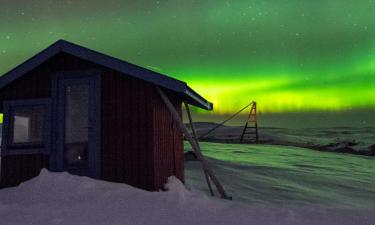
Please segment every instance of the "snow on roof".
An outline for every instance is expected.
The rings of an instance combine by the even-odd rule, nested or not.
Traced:
[[[14,188],[0,189],[0,223],[9,225],[24,224],[61,224],[68,225],[72,224],[109,225],[134,224],[145,225],[149,224],[156,225],[182,225],[187,224],[222,225],[226,224],[245,225],[258,224],[256,225],[275,224],[291,225],[300,224],[325,224],[329,225],[372,224],[375,218],[374,214],[361,211],[349,211],[329,209],[305,209],[269,208],[242,204],[225,200],[209,198],[199,192],[192,192],[186,189],[178,179],[171,177],[166,185],[167,192],[149,192],[134,188],[126,184],[112,183],[89,178],[71,175],[67,173],[51,173],[46,170],[42,170],[39,176]]]

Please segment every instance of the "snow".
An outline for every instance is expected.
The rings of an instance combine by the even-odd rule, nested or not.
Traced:
[[[113,183],[96,180],[90,178],[71,175],[67,173],[53,173],[43,169],[38,177],[23,183],[17,187],[0,190],[0,223],[8,225],[31,224],[62,224],[66,225],[75,224],[83,224],[97,225],[101,224],[116,225],[125,224],[129,225],[138,224],[168,225],[201,224],[209,225],[232,224],[260,225],[267,224],[304,224],[335,225],[374,224],[375,218],[374,211],[346,209],[295,207],[297,208],[275,207],[266,207],[254,205],[247,205],[232,201],[210,198],[197,190],[189,191],[176,177],[170,177],[165,187],[168,191],[162,192],[149,192],[135,188],[125,184]]]
[[[0,190],[0,224],[8,225],[33,224],[55,224],[68,225],[72,224],[93,225],[151,224],[156,225],[183,224],[213,224],[300,225],[358,225],[375,224],[375,175],[374,158],[347,154],[328,153],[289,146],[267,145],[247,145],[206,143],[200,145],[225,188],[234,199],[230,201],[206,196],[208,192],[200,164],[194,161],[186,163],[185,180],[188,190],[176,177],[170,177],[165,187],[166,192],[149,192],[135,188],[125,184],[113,183],[62,173],[52,173],[44,169],[39,176],[16,187]],[[356,129],[342,128],[293,130],[270,128],[261,130],[261,137],[265,142],[298,145],[309,142],[320,146],[329,145],[340,148],[345,144],[358,143],[352,148],[364,151],[374,144],[375,129],[371,128]],[[213,135],[220,139],[238,138],[236,134],[242,131],[238,128],[227,127]]]
[[[259,141],[262,143],[292,146],[311,148],[326,151],[345,152],[367,154],[375,154],[375,127],[342,127],[320,128],[285,128],[259,127]],[[215,142],[234,143],[238,143],[243,130],[243,126],[222,126],[203,138]],[[197,131],[198,136],[204,134],[216,125],[215,123],[195,123],[195,127]]]
[[[375,165],[373,156],[367,156],[317,151],[298,147],[254,144],[228,144],[200,142],[201,149],[229,193],[236,200],[247,204],[280,207],[305,207],[320,208],[324,207],[337,208],[375,210]],[[198,189],[208,194],[208,188],[199,162],[187,161],[185,165],[185,181],[188,187]],[[185,149],[190,147],[186,142]]]

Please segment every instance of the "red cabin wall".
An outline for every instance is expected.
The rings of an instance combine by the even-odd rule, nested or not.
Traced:
[[[24,181],[28,180],[34,177],[39,175],[40,170],[43,168],[49,168],[49,160],[48,156],[40,154],[32,154],[28,155],[14,155],[10,156],[2,157],[1,168],[1,180],[0,187],[4,187],[15,186],[19,184]]]
[[[170,114],[165,105],[161,100],[153,85],[140,80],[122,75],[114,71],[107,70],[103,72],[102,81],[102,178],[109,181],[118,182],[123,182],[131,185],[149,190],[158,190],[162,188],[168,176],[177,175],[178,178],[183,179],[183,156],[182,135],[178,128],[173,122]],[[181,110],[181,101],[177,98],[171,98],[174,104],[179,111]]]
[[[153,178],[152,161],[152,126],[151,122],[152,108],[148,101],[152,87],[144,82],[130,77],[126,77],[113,71],[104,71],[102,78],[102,120],[101,124],[102,134],[102,178],[109,181],[118,182],[123,182],[138,187],[142,187],[149,190],[153,190],[152,176]]]
[[[176,122],[173,119],[170,112],[158,94],[155,91],[154,106],[154,115],[153,113],[154,121],[153,125],[154,127],[154,157],[155,183],[156,187],[161,188],[166,182],[168,177],[173,175],[180,179],[184,183],[184,164],[183,141],[182,133]],[[175,107],[181,117],[181,99],[169,95],[169,98]]]
[[[161,190],[168,176],[175,175],[183,181],[183,156],[182,135],[175,123],[174,123],[168,110],[160,98],[153,85],[143,81],[97,65],[66,54],[60,54],[48,60],[33,70],[16,80],[0,91],[0,108],[1,110],[3,101],[8,100],[41,98],[51,98],[52,75],[56,72],[64,70],[100,69],[102,73],[101,79],[101,139],[101,178],[108,181],[127,183],[136,187],[152,190]],[[48,155],[35,154],[37,155],[23,155],[5,156],[1,158],[1,169],[0,186],[14,186],[39,174],[40,169],[49,167],[49,159]],[[177,110],[181,113],[181,98],[169,93],[171,99]]]

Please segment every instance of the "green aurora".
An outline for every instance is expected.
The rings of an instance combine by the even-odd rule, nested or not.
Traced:
[[[54,0],[30,1],[6,1],[0,0],[0,74],[4,73],[59,39],[65,39],[185,81],[206,98],[214,103],[214,114],[233,113],[251,101],[257,100],[260,112],[341,111],[355,109],[375,109],[375,0],[315,0],[251,0],[223,1],[219,0],[133,1],[110,0],[104,1],[58,1]]]

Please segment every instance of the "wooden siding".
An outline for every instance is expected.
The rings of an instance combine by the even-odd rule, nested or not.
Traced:
[[[52,76],[55,72],[63,70],[73,70],[95,68],[96,65],[65,54],[59,54],[23,76],[4,88],[0,92],[0,108],[2,113],[3,101],[6,100],[33,99],[34,98],[50,98],[51,96]],[[42,168],[49,168],[49,159],[48,155],[32,154],[26,155],[18,155],[1,157],[1,169],[0,186],[14,186],[35,176],[37,176]]]
[[[172,118],[171,114],[160,97],[157,92],[155,92],[154,103],[154,134],[154,156],[155,182],[155,186],[160,189],[166,182],[168,177],[173,175],[180,179],[184,183],[184,164],[183,141],[182,133],[176,122]],[[172,95],[168,96],[181,116],[181,99],[177,98]]]
[[[153,190],[153,184],[152,179],[153,175],[152,164],[152,120],[152,109],[149,103],[150,93],[152,86],[141,81],[130,77],[125,77],[113,71],[107,70],[102,77],[102,178],[109,181],[118,182],[123,182],[131,185],[149,190]]]
[[[143,188],[147,190],[157,190],[161,189],[169,176],[174,175],[183,180],[183,156],[182,135],[177,126],[172,120],[169,112],[156,91],[153,85],[140,80],[123,76],[115,71],[107,70],[103,72],[102,81],[102,178],[109,181],[126,183],[136,187]],[[174,103],[179,111],[181,110],[181,101],[176,98],[172,98]]]
[[[2,162],[1,163],[1,180],[0,187],[5,187],[16,186],[22,182],[37,176],[42,168],[49,168],[49,161],[47,156],[40,154],[33,154],[31,155],[18,155],[6,156],[1,158]]]

